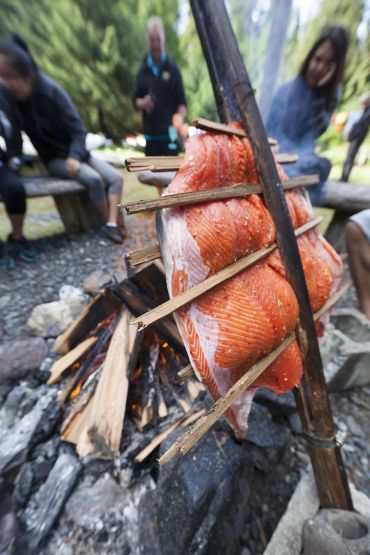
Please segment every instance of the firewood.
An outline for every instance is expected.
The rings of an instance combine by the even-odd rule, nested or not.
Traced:
[[[294,332],[282,342],[281,345],[259,361],[251,368],[230,388],[226,394],[220,397],[209,411],[195,423],[193,427],[176,441],[163,455],[157,463],[164,464],[173,458],[177,453],[186,454],[189,450],[241,395],[247,388],[251,386],[254,382],[267,368],[296,338],[296,333]],[[330,309],[349,287],[350,283],[347,282],[338,292],[331,296],[321,309],[313,316],[315,320],[319,319],[328,309]]]
[[[147,211],[154,211],[169,207],[184,206],[199,203],[232,198],[243,198],[250,195],[262,193],[262,187],[258,184],[242,184],[229,187],[224,187],[167,195],[154,199],[134,201],[118,205],[125,209],[128,215]],[[283,183],[284,190],[315,185],[319,183],[319,176],[315,174],[297,177],[287,180]],[[148,252],[135,251],[140,252],[141,259],[145,255],[149,257],[156,251],[151,247],[147,247]],[[129,254],[131,259],[135,252]]]
[[[176,421],[172,424],[165,430],[159,434],[135,457],[135,461],[140,463],[144,461],[175,429],[181,425],[184,426],[188,425],[201,416],[205,413],[205,408],[199,411],[190,415],[185,415]]]
[[[130,354],[133,350],[137,332],[137,326],[129,326],[130,314],[127,308],[123,308],[109,346],[95,394],[91,402],[91,408],[88,419],[77,444],[77,451],[80,456],[89,456],[95,458],[112,458],[119,450],[126,405],[129,382],[128,377],[128,369],[130,361]]]
[[[55,383],[61,379],[63,373],[79,359],[91,346],[95,344],[98,338],[95,336],[87,338],[83,341],[73,349],[61,358],[54,362],[50,370],[51,374],[46,384],[51,384]]]
[[[277,248],[277,244],[273,243],[272,245],[240,259],[205,280],[201,283],[180,294],[152,310],[133,320],[132,324],[138,324],[140,330],[144,329],[148,326],[170,314],[194,299],[235,275],[265,257]],[[323,218],[319,217],[312,220],[300,227],[294,230],[296,237],[318,225]]]
[[[99,293],[82,311],[80,315],[57,339],[54,346],[54,350],[61,354],[65,354],[77,345],[94,329],[96,325],[114,311],[118,309],[120,305],[115,298],[111,296],[109,290],[105,290]]]

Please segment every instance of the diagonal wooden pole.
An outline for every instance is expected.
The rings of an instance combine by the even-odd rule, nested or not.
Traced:
[[[238,47],[223,0],[189,0],[210,73],[220,119],[225,123],[233,119],[240,120],[251,142],[263,190],[265,202],[273,218],[277,232],[277,241],[288,279],[296,294],[300,308],[300,316],[296,331],[304,362],[305,376],[296,394],[297,402],[317,485],[321,506],[353,510],[353,506],[339,446],[335,438],[336,432],[325,382],[318,342],[302,266],[283,191],[259,111],[254,96],[253,90]]]

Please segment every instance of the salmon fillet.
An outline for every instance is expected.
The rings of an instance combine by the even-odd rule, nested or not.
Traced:
[[[278,250],[266,258],[204,294],[175,313],[175,318],[194,370],[215,400],[223,394],[260,359],[277,347],[295,328],[299,313],[297,299],[287,279]],[[169,293],[171,298],[196,285],[240,258],[272,244],[276,238],[276,230],[271,216],[260,195],[251,195],[243,199],[233,199],[167,209],[162,212],[162,233],[159,234]],[[168,194],[257,182],[257,172],[250,143],[247,139],[213,133],[203,133],[188,140],[184,163],[164,194]],[[342,274],[342,264],[337,254],[315,229],[297,239],[313,311],[318,310],[337,286]],[[294,341],[238,400],[225,415],[238,437],[243,437],[247,429],[247,420],[256,387],[267,387],[280,395],[299,383],[304,369],[298,344]],[[299,227],[313,217],[312,208],[306,194],[298,189],[285,194],[290,217],[294,227]],[[277,167],[281,179],[287,179],[282,168]]]

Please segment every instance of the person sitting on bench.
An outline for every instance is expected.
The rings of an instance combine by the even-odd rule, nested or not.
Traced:
[[[347,32],[341,27],[332,26],[323,31],[311,48],[302,64],[299,74],[295,79],[284,84],[279,88],[274,96],[266,124],[266,129],[269,135],[277,139],[281,151],[299,154],[299,162],[283,168],[290,178],[298,176],[318,173],[320,180],[320,184],[307,188],[313,204],[318,205],[323,201],[324,186],[331,169],[331,164],[329,160],[316,154],[315,149],[316,141],[328,127],[333,111],[337,103],[338,94],[342,83],[348,42]]]
[[[356,290],[360,306],[360,310],[364,313],[368,320],[370,320],[370,209],[366,209],[351,216],[346,226],[345,232],[349,266]]]
[[[21,130],[25,131],[51,175],[67,179],[74,179],[86,187],[89,195],[99,211],[104,223],[102,230],[109,239],[117,243],[121,243],[125,234],[123,220],[118,208],[122,193],[123,179],[120,173],[107,163],[90,155],[85,146],[86,132],[79,115],[69,96],[63,88],[39,70],[24,41],[16,34],[11,41],[0,37],[0,80],[2,93],[7,96],[13,118],[17,122],[18,142],[18,153],[21,154]]]
[[[11,269],[15,266],[15,256],[26,262],[33,262],[37,255],[37,251],[23,235],[23,227],[26,210],[26,200],[24,187],[22,182],[17,173],[19,165],[19,160],[15,155],[13,144],[13,127],[11,122],[7,115],[4,99],[0,96],[0,136],[1,140],[0,149],[0,194],[4,202],[11,226],[11,232],[6,243],[0,242],[0,271]]]

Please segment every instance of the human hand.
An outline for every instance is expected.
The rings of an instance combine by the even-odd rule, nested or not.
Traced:
[[[76,175],[78,172],[80,168],[80,162],[74,158],[68,157],[65,161],[65,165],[68,173],[71,177]]]
[[[178,131],[182,125],[184,121],[182,114],[178,113],[173,114],[172,119],[172,124]]]
[[[149,114],[153,111],[154,107],[154,101],[152,95],[148,94],[143,97],[136,100],[136,104],[139,109],[144,111],[148,113]]]

